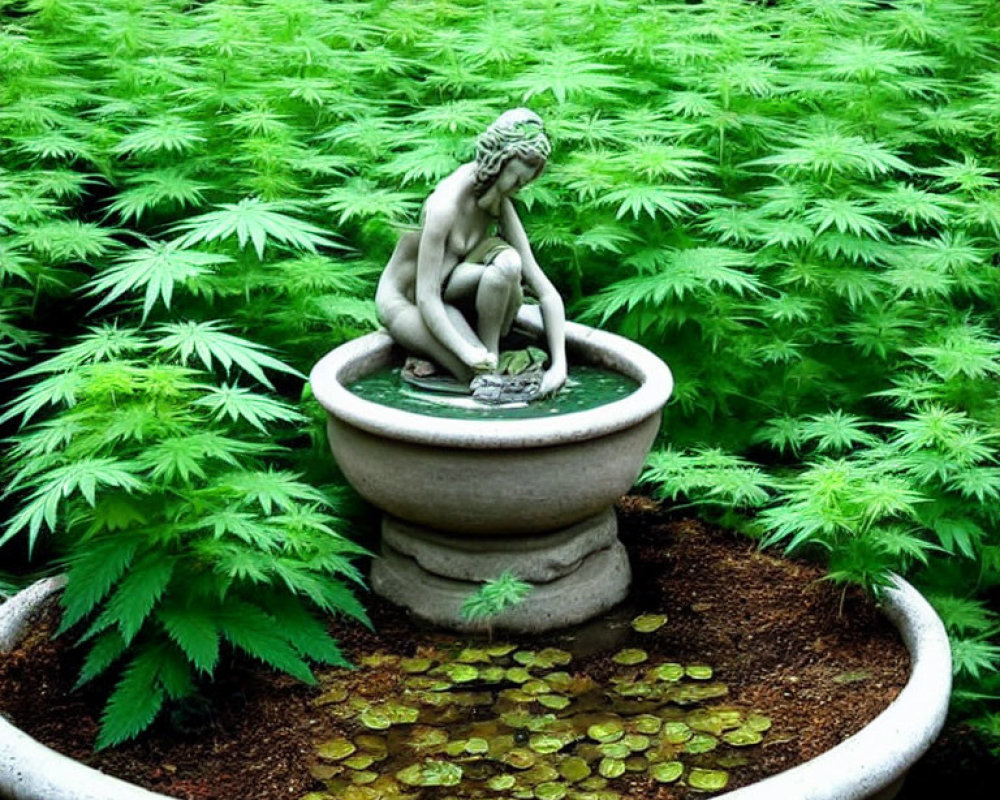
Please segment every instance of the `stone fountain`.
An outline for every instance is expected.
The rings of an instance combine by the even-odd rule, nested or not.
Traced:
[[[618,538],[613,502],[634,483],[660,425],[660,413],[673,388],[669,368],[651,352],[621,337],[565,321],[562,301],[535,259],[510,197],[543,170],[551,148],[539,117],[518,108],[501,115],[478,140],[476,160],[461,166],[438,185],[425,204],[421,231],[402,236],[379,282],[375,301],[385,329],[345,344],[325,356],[311,372],[312,391],[329,415],[328,436],[336,462],[354,489],[384,512],[381,556],[375,560],[370,578],[375,591],[430,622],[455,629],[478,628],[461,615],[462,602],[482,584],[508,571],[534,586],[526,600],[489,621],[492,628],[533,633],[579,623],[624,599],[630,582],[629,560]],[[634,382],[621,395],[588,408],[560,400],[581,393],[573,371],[599,368]],[[424,407],[398,406],[393,397],[367,398],[353,388],[363,379],[400,363],[410,355],[399,379],[399,396],[429,390]],[[454,397],[464,395],[456,407],[482,409],[465,419],[439,410],[445,404],[433,389]],[[532,346],[513,355],[500,349],[514,334]],[[544,351],[546,361],[518,355]]]

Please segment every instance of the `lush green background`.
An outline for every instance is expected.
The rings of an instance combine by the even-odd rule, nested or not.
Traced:
[[[169,703],[189,697],[233,647],[308,680],[308,660],[337,662],[340,652],[321,630],[322,612],[365,617],[350,588],[358,579],[346,522],[351,498],[332,481],[315,405],[302,395],[302,376],[325,350],[374,326],[371,289],[402,225],[415,223],[421,201],[435,181],[470,157],[475,134],[507,106],[527,104],[545,117],[555,146],[549,170],[522,196],[522,215],[540,261],[564,293],[572,316],[621,331],[659,352],[674,369],[678,386],[645,478],[661,494],[772,543],[826,554],[834,580],[881,588],[892,569],[910,576],[927,592],[950,627],[962,699],[986,729],[1000,735],[1000,717],[974,704],[998,692],[997,618],[988,605],[1000,581],[998,266],[1000,262],[1000,14],[993,0],[712,0],[702,3],[583,0],[321,2],[317,0],[0,0],[0,360],[13,396],[0,418],[11,436],[5,455],[5,552],[36,545],[70,575],[65,618],[91,647],[82,681],[109,669],[121,676],[105,717],[102,746],[130,737]]]

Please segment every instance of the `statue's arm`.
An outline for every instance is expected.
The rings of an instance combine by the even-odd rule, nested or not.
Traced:
[[[446,312],[442,294],[445,275],[445,249],[447,234],[447,227],[440,212],[428,206],[418,251],[415,292],[415,301],[425,325],[437,340],[469,367],[476,369],[490,361],[490,354],[483,345],[477,348],[459,333]]]
[[[501,205],[500,225],[502,234],[506,241],[517,250],[522,262],[522,276],[527,285],[538,298],[546,336],[551,363],[540,388],[544,395],[560,388],[566,380],[567,368],[565,349],[565,311],[562,299],[535,259],[523,227],[510,198],[504,198]]]

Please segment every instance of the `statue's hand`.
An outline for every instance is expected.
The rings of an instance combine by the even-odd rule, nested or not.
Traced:
[[[566,383],[567,375],[565,367],[558,367],[552,366],[544,373],[539,390],[540,396],[546,396],[554,393],[560,389]]]

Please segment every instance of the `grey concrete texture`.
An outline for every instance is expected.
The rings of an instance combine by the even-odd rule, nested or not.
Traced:
[[[617,522],[613,509],[607,509],[602,513],[564,529],[544,535],[513,537],[490,537],[448,536],[385,515],[382,525],[382,542],[394,550],[415,560],[425,571],[447,578],[466,581],[488,581],[509,570],[525,581],[543,583],[557,579],[575,570],[589,553],[610,547],[617,542]]]
[[[558,530],[605,511],[633,485],[659,427],[659,412],[627,428],[559,446],[536,447],[514,450],[505,448],[461,449],[414,443],[374,434],[331,416],[328,423],[328,437],[337,463],[349,483],[366,499],[394,517],[446,533],[474,536],[514,536]]]
[[[521,603],[485,621],[464,619],[461,613],[462,604],[479,586],[475,583],[446,578],[426,572],[412,559],[386,546],[372,566],[371,585],[378,594],[408,608],[414,616],[434,625],[465,632],[502,631],[518,633],[541,633],[577,624],[608,610],[623,600],[627,594],[631,576],[627,553],[617,539],[613,545],[590,554],[569,574],[545,583],[534,584],[531,591]]]
[[[884,597],[883,610],[899,630],[912,658],[910,679],[896,700],[878,717],[856,735],[813,760],[748,787],[716,796],[716,800],[887,800],[908,768],[923,754],[940,731],[946,715],[951,686],[951,655],[943,624],[926,601],[906,582],[898,578]],[[153,793],[101,773],[47,749],[0,717],[0,796],[13,800],[173,800],[165,795]],[[0,630],[13,631],[10,641],[21,637],[50,591],[35,592],[0,606]]]

